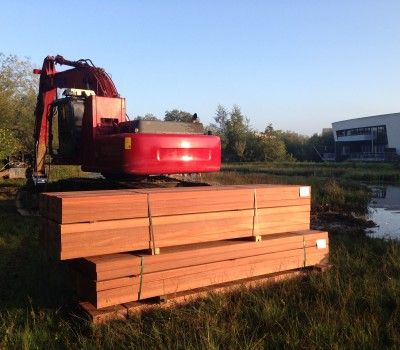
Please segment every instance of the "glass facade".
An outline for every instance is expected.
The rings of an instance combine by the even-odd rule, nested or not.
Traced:
[[[336,159],[339,160],[347,159],[372,160],[385,160],[388,144],[386,125],[378,125],[376,126],[362,127],[350,129],[337,130],[336,133],[337,138],[336,147]]]

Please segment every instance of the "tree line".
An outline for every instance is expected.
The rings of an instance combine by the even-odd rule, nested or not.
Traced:
[[[244,116],[239,106],[235,105],[229,110],[220,104],[216,109],[213,123],[205,126],[207,132],[220,136],[223,161],[228,162],[244,162],[263,161],[267,162],[282,161],[316,161],[320,160],[319,154],[326,152],[333,152],[334,148],[333,133],[319,135],[315,134],[311,137],[306,136],[290,131],[275,130],[270,123],[266,125],[264,130],[260,132],[252,128],[250,124],[250,118]],[[37,76],[33,74],[33,67],[29,59],[21,59],[14,55],[6,55],[0,51],[0,159],[5,159],[10,156],[27,155],[34,153],[34,111],[36,104],[39,80]],[[177,109],[173,109],[165,112],[163,120],[172,121],[191,122],[193,117],[191,113]],[[149,113],[144,116],[137,116],[136,119],[159,120],[155,115]]]
[[[0,160],[12,155],[32,153],[34,148],[33,140],[34,124],[34,117],[33,115],[36,104],[38,84],[38,77],[33,74],[33,67],[28,59],[20,59],[14,55],[7,56],[0,52],[0,153]]]
[[[223,161],[228,162],[256,162],[293,161],[321,161],[321,155],[324,153],[334,153],[334,142],[333,133],[329,132],[322,134],[315,134],[311,137],[302,135],[291,131],[274,130],[272,123],[267,124],[264,130],[260,132],[252,128],[250,124],[250,118],[244,116],[239,106],[235,105],[229,111],[226,107],[219,105],[216,110],[213,123],[205,126],[206,131],[210,131],[214,134],[219,136],[221,140],[221,144]],[[178,109],[175,109],[170,111],[166,111],[163,120],[168,121],[192,122],[192,114]],[[137,119],[156,120],[161,120],[152,114],[147,114],[144,116],[138,116]]]

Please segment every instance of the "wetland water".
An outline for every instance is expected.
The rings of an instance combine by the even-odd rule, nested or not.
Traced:
[[[400,240],[400,186],[370,186],[374,194],[374,197],[370,204],[370,218],[379,226],[366,230],[369,236],[379,238],[390,238]]]

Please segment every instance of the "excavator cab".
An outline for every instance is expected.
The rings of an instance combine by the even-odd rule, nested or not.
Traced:
[[[85,99],[89,96],[94,95],[93,91],[88,90],[70,89],[66,89],[63,93],[63,97],[55,100],[50,106],[49,125],[49,154],[56,163],[58,159],[69,160],[73,163],[75,159],[78,159],[81,151],[82,127],[85,105]]]

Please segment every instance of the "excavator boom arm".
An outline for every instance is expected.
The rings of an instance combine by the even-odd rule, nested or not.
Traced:
[[[77,61],[66,60],[61,55],[54,56],[47,56],[44,60],[43,65],[41,70],[35,69],[33,73],[40,74],[39,90],[35,112],[35,131],[34,135],[35,141],[35,152],[34,177],[41,177],[45,175],[44,163],[49,134],[49,127],[48,118],[50,106],[56,96],[57,88],[71,88],[93,90],[98,96],[111,97],[119,97],[118,92],[110,76],[106,73],[104,69],[94,66],[91,61],[82,59]],[[74,68],[59,72],[56,69],[56,64],[69,66]]]

